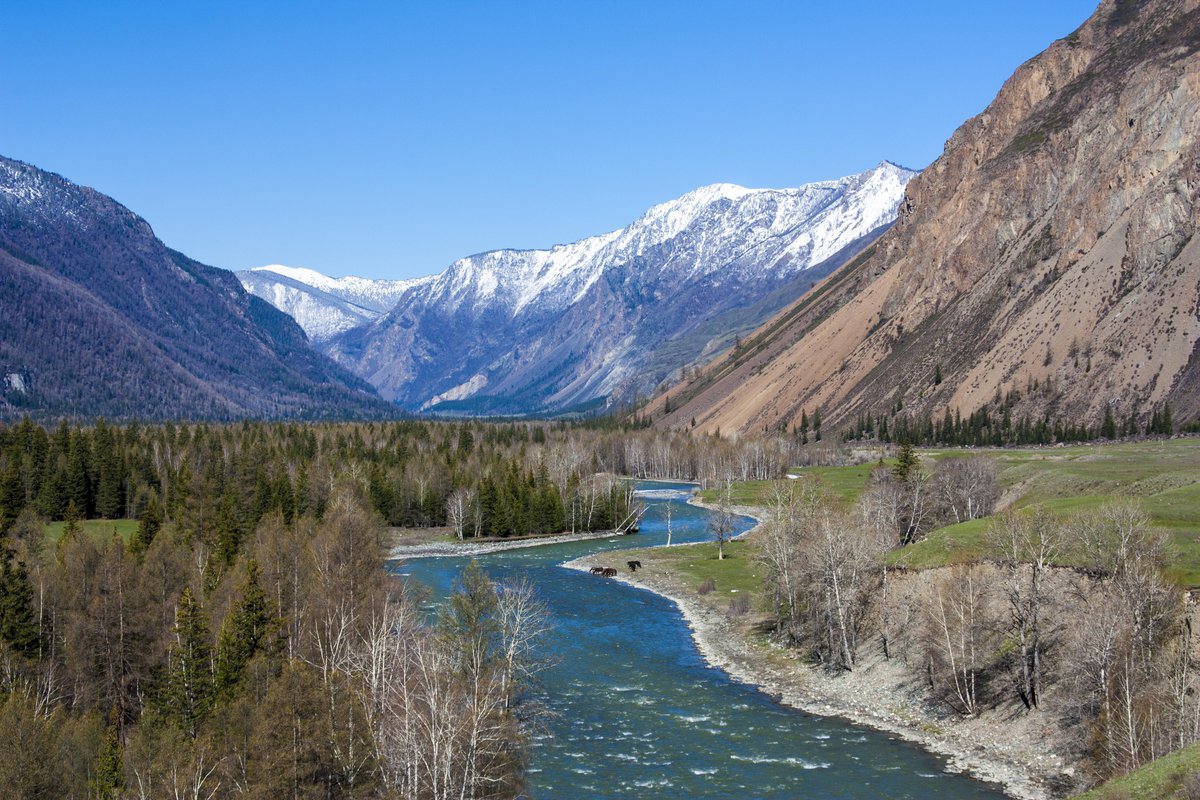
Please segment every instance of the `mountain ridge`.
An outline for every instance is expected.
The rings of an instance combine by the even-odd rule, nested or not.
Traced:
[[[1200,24],[1196,1],[1106,2],[1078,30],[1018,67],[986,109],[966,122],[949,138],[942,156],[910,183],[895,226],[873,248],[749,337],[747,346],[670,390],[671,411],[661,397],[645,409],[661,425],[727,432],[790,428],[818,407],[829,426],[849,427],[858,416],[969,414],[985,406],[1016,419],[1062,418],[1095,426],[1109,413],[1144,420],[1167,401],[1188,417],[1200,413],[1200,398],[1186,387],[1199,383],[1198,246],[1195,239],[1197,134],[1200,124]]]
[[[893,220],[904,186],[914,173],[887,161],[863,173],[789,189],[748,189],[731,184],[711,184],[652,207],[623,228],[546,249],[494,250],[463,258],[404,294],[395,309],[375,322],[340,333],[321,348],[408,410],[423,410],[451,401],[464,411],[475,401],[481,413],[551,412],[632,397],[653,388],[664,377],[752,329],[771,308],[700,340],[698,330],[714,316],[729,315],[741,304],[752,305],[809,269],[815,281],[856,241],[864,245]],[[666,365],[656,352],[666,346],[675,362]],[[454,331],[455,342],[442,341],[441,331]]]
[[[348,329],[369,323],[390,310],[404,293],[428,280],[424,278],[401,280],[370,279],[353,276],[334,278],[312,269],[290,267],[276,264],[240,271],[236,274],[244,289],[268,302],[294,319],[314,343],[320,344]]]

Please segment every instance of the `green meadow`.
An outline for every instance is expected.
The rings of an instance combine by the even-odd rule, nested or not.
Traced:
[[[91,519],[79,521],[80,532],[100,542],[112,536],[114,531],[128,543],[132,534],[137,530],[138,520],[126,519],[107,520],[103,519]],[[62,536],[66,523],[62,521],[48,523],[46,527],[46,538],[49,543],[56,544]]]
[[[1112,501],[1134,499],[1151,517],[1152,525],[1168,534],[1173,547],[1173,562],[1168,571],[1169,577],[1184,586],[1200,586],[1200,437],[1115,444],[1095,444],[1053,448],[962,450],[920,450],[924,462],[983,454],[998,460],[1002,499],[1013,510],[1043,509],[1063,515],[1095,510]],[[978,559],[990,555],[987,545],[988,518],[944,527],[931,532],[923,541],[894,552],[892,562],[913,568],[926,568]],[[832,495],[852,504],[861,495],[878,461],[856,466],[797,468],[791,474],[816,478]],[[753,481],[735,484],[733,498],[737,504],[767,504],[773,481]],[[718,493],[711,489],[701,493],[704,500],[716,502]]]

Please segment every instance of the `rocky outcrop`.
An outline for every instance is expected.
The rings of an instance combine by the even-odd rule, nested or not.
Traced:
[[[844,425],[863,412],[941,415],[948,408],[967,414],[1000,396],[1016,398],[1011,414],[1098,422],[1110,406],[1116,415],[1148,417],[1154,407],[1170,401],[1178,417],[1200,415],[1200,244],[1194,238],[1200,177],[1200,14],[1196,0],[1105,1],[1084,25],[1017,69],[988,108],[956,130],[939,159],[909,184],[897,223],[877,243],[688,384],[670,390],[670,414],[662,397],[648,408],[662,425],[745,431],[794,425],[803,411],[822,407],[828,426]]]

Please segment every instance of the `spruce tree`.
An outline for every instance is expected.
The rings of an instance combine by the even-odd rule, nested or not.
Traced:
[[[200,726],[210,711],[213,692],[212,660],[209,642],[210,631],[206,614],[193,597],[191,586],[182,592],[176,612],[176,621],[173,629],[174,639],[169,645],[167,671],[160,702],[164,716],[173,722],[189,737],[194,739],[198,735]]]
[[[901,444],[897,457],[897,462],[892,470],[892,474],[898,481],[906,482],[910,477],[919,464],[919,460],[911,444],[907,440]]]
[[[241,589],[241,598],[227,616],[218,640],[215,671],[215,688],[217,692],[230,692],[236,688],[247,664],[263,647],[265,638],[271,625],[268,598],[260,584],[260,567],[253,557],[247,564],[245,577]]]
[[[1116,422],[1110,405],[1106,405],[1105,410],[1105,415],[1101,430],[1101,437],[1108,439],[1113,439],[1117,438],[1117,431]]]
[[[72,538],[81,533],[80,514],[79,510],[73,499],[69,500],[64,513],[64,527],[59,543],[61,545],[67,542]]]
[[[95,496],[95,509],[100,518],[114,519],[122,516],[123,506],[123,480],[121,460],[117,449],[118,443],[112,430],[101,419],[97,424],[93,436],[94,442],[96,475]]]
[[[92,796],[100,800],[120,800],[124,786],[124,775],[118,711],[114,705],[109,716],[109,723],[96,762]]]
[[[438,621],[438,632],[457,654],[461,670],[471,678],[481,675],[494,657],[500,630],[496,617],[497,597],[494,585],[475,560],[471,560],[456,583],[449,601],[443,605]]]
[[[7,532],[20,514],[26,503],[26,496],[24,483],[17,465],[17,458],[11,458],[7,467],[0,477],[0,536]]]
[[[0,548],[0,637],[18,652],[31,658],[38,657],[40,649],[39,629],[33,603],[33,590],[23,563],[17,561],[10,547],[3,544]]]
[[[69,502],[73,502],[79,515],[86,518],[90,515],[91,485],[89,474],[89,449],[87,441],[82,432],[77,432],[71,436],[70,449],[68,455],[66,482],[66,494]]]
[[[145,552],[149,547],[160,530],[163,522],[161,509],[156,496],[152,495],[141,517],[137,528],[130,541],[130,551],[136,554]]]

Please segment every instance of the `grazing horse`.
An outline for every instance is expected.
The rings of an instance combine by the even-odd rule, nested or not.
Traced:
[[[631,560],[627,562],[628,567],[631,572],[635,572],[637,569],[642,567],[640,560]]]
[[[612,577],[616,577],[618,571],[614,568],[608,567],[603,569],[602,576],[610,578]]]
[[[592,566],[589,571],[592,574],[601,574],[604,572],[605,568],[601,566]]]

